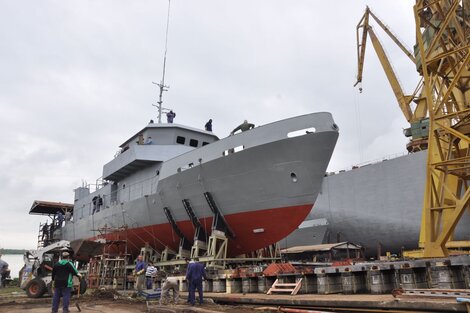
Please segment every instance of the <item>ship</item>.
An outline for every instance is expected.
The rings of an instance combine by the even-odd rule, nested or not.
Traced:
[[[292,234],[280,241],[281,248],[285,248],[348,241],[360,244],[365,250],[365,256],[372,257],[389,252],[400,255],[403,250],[410,250],[418,248],[426,175],[427,150],[421,151],[395,157],[386,157],[378,161],[355,166],[348,170],[326,173],[314,209]],[[455,232],[455,240],[461,240],[470,237],[470,214],[464,214]]]
[[[212,132],[174,123],[150,123],[124,141],[115,157],[103,166],[102,182],[94,189],[88,184],[75,189],[73,205],[35,200],[29,214],[45,214],[53,217],[53,240],[88,240],[126,238],[126,252],[136,256],[144,245],[160,252],[166,249],[173,251],[189,250],[197,242],[207,242],[209,235],[215,231],[228,237],[227,257],[243,255],[274,244],[295,230],[311,211],[319,191],[339,134],[339,130],[330,113],[320,112],[293,117],[267,124],[220,139]]]

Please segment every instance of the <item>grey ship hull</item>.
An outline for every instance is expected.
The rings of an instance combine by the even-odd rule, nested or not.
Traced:
[[[379,243],[382,247],[382,252],[389,251],[397,253],[402,249],[414,249],[418,247],[425,182],[425,171],[427,151],[423,151],[365,166],[345,172],[341,172],[324,178],[321,190],[314,207],[305,222],[296,231],[280,242],[282,247],[287,247],[345,241],[349,241],[361,244],[366,248],[366,254],[370,256],[375,255]],[[461,239],[470,237],[470,214],[466,214],[457,229],[456,238]]]
[[[191,240],[195,237],[193,226],[183,205],[183,200],[188,200],[193,210],[206,232],[210,234],[213,215],[204,196],[209,191],[236,236],[229,241],[229,255],[233,256],[250,252],[276,242],[288,235],[302,222],[310,211],[318,193],[338,136],[338,131],[329,113],[316,113],[293,118],[262,126],[246,132],[217,141],[203,147],[187,152],[168,160],[143,168],[137,173],[128,174],[150,177],[143,184],[119,189],[118,202],[108,202],[109,185],[76,201],[74,211],[74,221],[62,227],[62,238],[69,240],[80,239],[94,239],[100,234],[111,239],[118,237],[128,241],[130,252],[135,253],[147,243],[160,252],[167,247],[177,251],[180,238],[172,227],[164,212],[164,208],[168,208],[185,238]],[[91,198],[98,193],[105,195],[104,209],[91,215]],[[289,139],[287,133],[315,126],[316,132],[303,134]],[[222,151],[241,146],[242,150],[223,155]],[[106,233],[106,228],[116,229],[125,226],[125,231]],[[130,152],[137,154],[141,146]]]

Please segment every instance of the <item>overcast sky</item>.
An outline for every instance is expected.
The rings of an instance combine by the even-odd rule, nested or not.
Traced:
[[[73,190],[85,181],[91,183],[101,176],[103,164],[112,159],[119,145],[156,117],[157,88],[151,82],[161,80],[168,0],[150,1],[89,0],[71,1],[0,0],[0,248],[35,248],[39,224],[44,218],[28,215],[32,202],[38,200],[73,202]],[[234,1],[212,0],[202,1],[172,0],[168,48],[166,81],[170,89],[164,96],[164,106],[172,108],[177,114],[175,122],[201,128],[209,118],[213,118],[213,130],[221,139],[245,119],[258,125],[297,115],[320,111],[331,111],[340,129],[340,137],[330,165],[330,171],[349,168],[353,165],[397,153],[404,153],[406,141],[401,132],[407,125],[370,43],[366,59],[362,95],[353,86],[357,72],[355,28],[367,3],[410,48],[414,43],[413,1],[384,1],[240,0]],[[404,54],[396,48],[383,32],[378,33],[406,91],[412,92],[418,78],[413,66]]]

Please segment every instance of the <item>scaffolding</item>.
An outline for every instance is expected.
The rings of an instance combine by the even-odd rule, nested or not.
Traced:
[[[129,264],[131,256],[128,252],[127,231],[127,226],[115,228],[109,227],[105,226],[97,230],[100,234],[97,239],[104,242],[103,253],[91,258],[88,267],[88,279],[90,288],[107,288],[124,290],[127,289],[128,278],[127,265]]]

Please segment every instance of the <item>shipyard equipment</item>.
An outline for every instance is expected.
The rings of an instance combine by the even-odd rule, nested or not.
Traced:
[[[394,93],[400,108],[406,119],[410,123],[410,127],[404,130],[405,136],[411,137],[410,141],[407,145],[408,152],[415,152],[427,149],[428,141],[428,129],[429,121],[427,117],[427,111],[425,98],[423,96],[423,81],[421,80],[412,94],[406,95],[401,85],[388,57],[383,47],[369,22],[371,17],[380,27],[407,56],[413,63],[417,63],[414,55],[372,11],[367,7],[365,12],[356,28],[358,67],[357,81],[354,86],[362,83],[362,79],[367,41],[368,36],[369,37],[389,82]],[[359,87],[360,91],[362,91],[362,87]]]
[[[469,69],[470,53],[469,31],[470,1],[433,1],[417,0],[414,8],[417,42],[413,56],[407,52],[392,33],[367,9],[358,26],[358,84],[362,79],[362,72],[367,35],[369,34],[402,110],[413,129],[413,123],[429,117],[428,157],[426,171],[426,183],[420,237],[420,246],[421,250],[409,255],[417,257],[443,257],[449,254],[448,248],[470,248],[470,241],[453,241],[454,232],[464,212],[469,210],[470,192],[468,181],[470,177],[470,103],[467,99],[470,95],[470,73]],[[412,96],[404,95],[383,49],[378,41],[369,24],[369,16],[373,17],[377,22],[415,63],[416,68],[422,79]],[[417,105],[414,111],[409,107],[413,99]]]
[[[66,240],[60,240],[46,246],[33,250],[26,251],[23,257],[25,263],[20,273],[20,287],[26,291],[28,297],[35,298],[41,297],[46,293],[52,294],[52,270],[55,263],[59,261],[60,254],[65,251],[72,253],[74,259],[81,258],[87,260],[102,250],[103,245],[98,242],[83,240],[77,240],[70,242]],[[79,285],[82,294],[86,291],[87,285],[85,280],[78,280],[74,277],[74,288],[77,289]]]
[[[470,104],[469,100],[470,78],[469,64],[470,58],[470,40],[469,33],[470,1],[429,1],[418,0],[414,7],[417,43],[417,70],[423,77],[426,102],[427,102],[430,121],[428,156],[423,214],[424,222],[421,229],[421,239],[425,257],[440,257],[448,255],[447,247],[458,248],[470,247],[470,241],[453,241],[453,233],[463,214],[469,210],[470,190],[468,183],[470,176]]]

